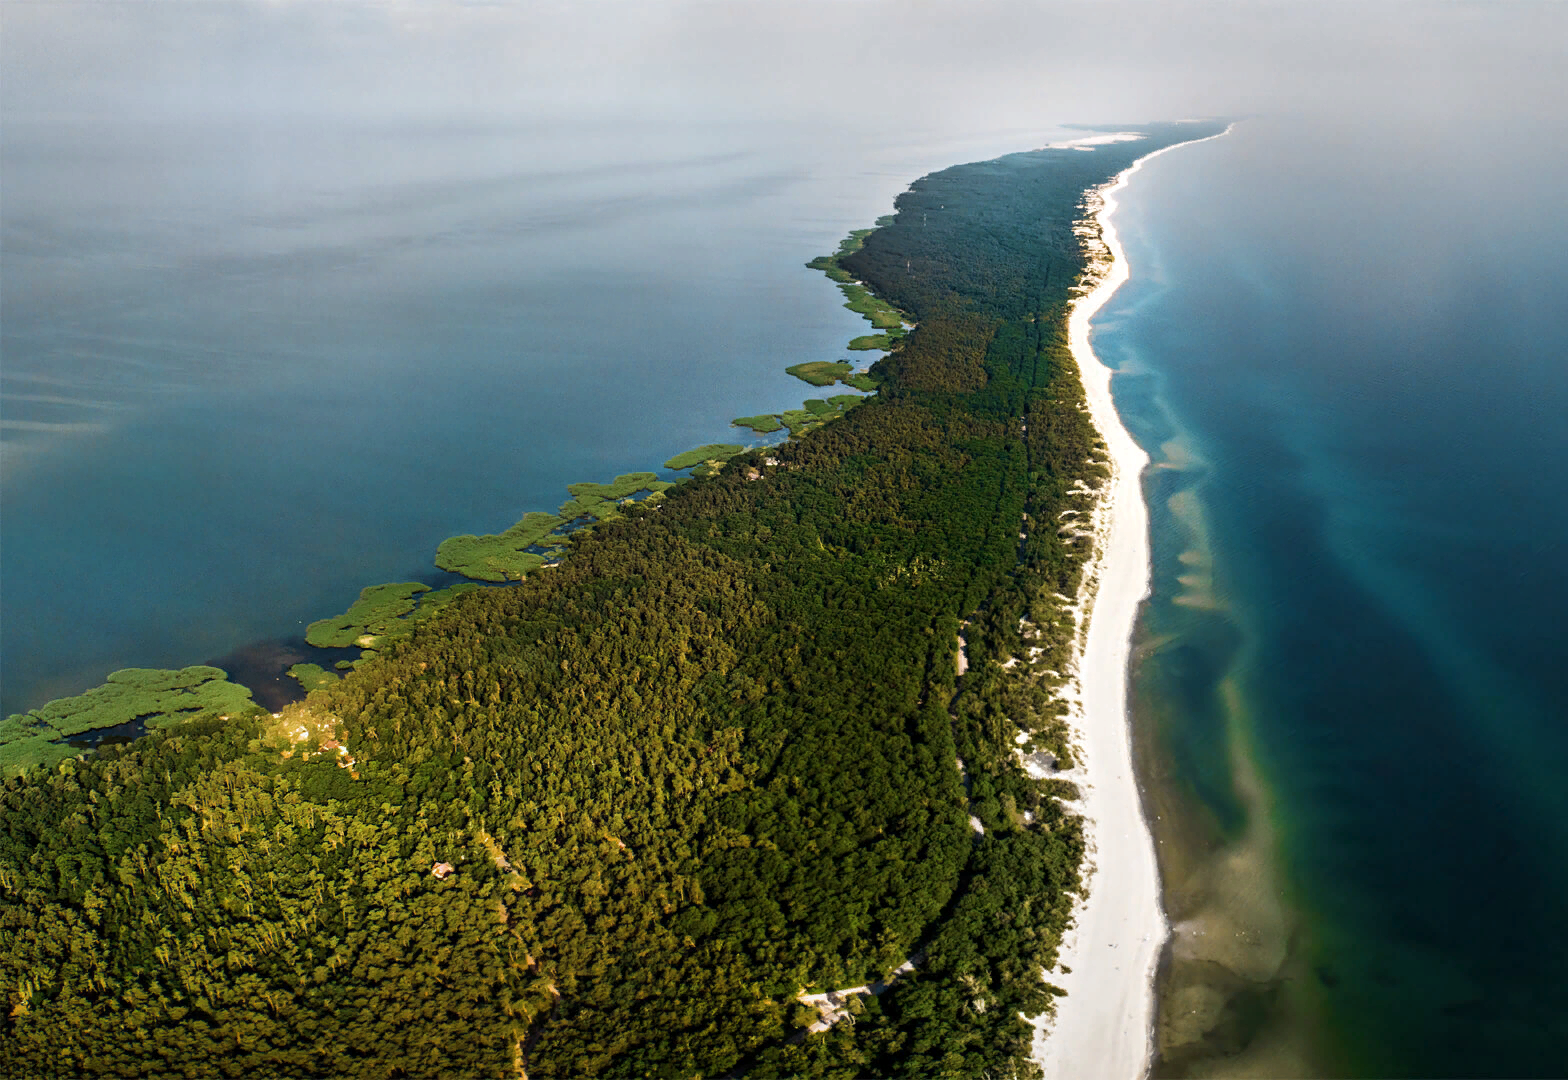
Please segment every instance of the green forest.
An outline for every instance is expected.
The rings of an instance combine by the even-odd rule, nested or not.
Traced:
[[[370,589],[346,615],[311,628],[324,642],[364,642],[373,652],[338,679],[301,667],[310,696],[275,716],[218,697],[133,741],[38,765],[0,787],[1,1076],[36,1077],[1030,1077],[1030,1016],[1054,1000],[1040,973],[1052,964],[1079,882],[1083,836],[1058,801],[1069,785],[1029,779],[1016,759],[1020,739],[1069,759],[1056,687],[1073,634],[1062,605],[1080,583],[1088,542],[1058,531],[1065,511],[1084,511],[1107,473],[1066,340],[1064,315],[1085,263],[1074,229],[1085,193],[1154,148],[1195,136],[1189,125],[1088,152],[1040,151],[949,169],[916,181],[888,218],[815,266],[859,287],[850,302],[915,324],[873,368],[876,397],[828,406],[787,443],[761,450],[701,447],[699,475],[560,538],[567,557],[512,584],[431,592],[416,583]],[[548,531],[465,538],[452,560],[507,576]],[[826,1030],[800,995],[879,982],[907,962],[913,966]],[[215,669],[130,676],[134,692],[197,695]],[[572,495],[586,505],[651,483],[631,474]],[[50,717],[15,718],[16,739],[42,739]]]

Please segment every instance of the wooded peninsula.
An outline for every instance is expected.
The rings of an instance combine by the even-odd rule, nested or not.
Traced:
[[[310,664],[306,701],[269,715],[210,668],[125,676],[91,706],[119,719],[137,694],[173,711],[143,737],[74,757],[53,750],[0,789],[0,984],[7,996],[0,1059],[3,1076],[526,1077],[1033,1077],[1028,1022],[1054,1000],[1044,979],[1068,923],[1085,850],[1067,782],[1027,776],[1019,751],[1072,760],[1060,691],[1078,629],[1071,611],[1092,542],[1078,530],[1108,472],[1066,339],[1066,310],[1086,266],[1078,225],[1085,194],[1152,150],[1193,137],[1191,126],[1166,125],[1133,142],[1023,153],[930,174],[898,198],[895,214],[815,262],[880,332],[850,347],[891,350],[861,375],[847,361],[798,364],[803,380],[876,392],[742,420],[756,432],[790,428],[792,439],[760,450],[715,443],[666,463],[698,474],[671,487],[645,472],[572,488],[573,502],[493,536],[448,540],[441,564],[499,586],[375,585],[346,615],[311,627],[325,645],[373,644],[340,678]],[[52,746],[47,708],[6,720],[5,738]]]

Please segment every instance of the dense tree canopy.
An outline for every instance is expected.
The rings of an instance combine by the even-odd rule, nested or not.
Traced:
[[[7,782],[0,794],[0,980],[9,999],[0,1042],[1,1075],[425,1077],[1029,1075],[1027,1015],[1050,1006],[1043,979],[1064,929],[1083,851],[1080,831],[1049,785],[1026,776],[1014,752],[1020,732],[1064,758],[1070,753],[1053,689],[1073,632],[1060,598],[1075,594],[1088,548],[1061,520],[1085,509],[1106,472],[1065,340],[1065,309],[1084,262],[1072,229],[1083,193],[1153,148],[1192,135],[1174,128],[1091,152],[1044,151],[938,172],[900,198],[895,218],[829,263],[919,324],[875,369],[879,396],[780,448],[734,455],[720,468],[573,537],[569,558],[512,586],[461,592],[353,672],[280,715],[201,719]],[[796,994],[873,983],[909,960],[915,965],[882,994],[855,997],[850,1018],[816,1034]],[[956,672],[961,631],[969,670]]]

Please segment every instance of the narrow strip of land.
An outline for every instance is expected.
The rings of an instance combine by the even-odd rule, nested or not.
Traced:
[[[1093,421],[1108,446],[1113,474],[1097,514],[1096,561],[1083,586],[1092,595],[1088,630],[1078,667],[1077,734],[1085,777],[1080,783],[1088,847],[1088,890],[1062,949],[1060,969],[1048,978],[1068,992],[1036,1039],[1034,1055],[1049,1077],[1138,1078],[1146,1072],[1151,1051],[1155,970],[1168,929],[1161,903],[1158,869],[1132,763],[1128,723],[1128,667],[1131,637],[1138,610],[1150,587],[1148,514],[1141,490],[1141,476],[1150,459],[1122,425],[1111,394],[1111,372],[1092,351],[1091,319],[1129,277],[1129,268],[1112,223],[1117,195],[1146,161],[1175,146],[1143,156],[1091,199],[1095,232],[1085,238],[1090,245],[1100,244],[1098,282],[1075,302],[1069,320],[1069,336]]]

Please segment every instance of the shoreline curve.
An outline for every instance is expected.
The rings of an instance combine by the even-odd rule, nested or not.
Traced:
[[[1146,162],[1168,151],[1221,137],[1234,129],[1232,123],[1222,133],[1168,146],[1139,158],[1110,183],[1091,190],[1085,203],[1095,227],[1081,232],[1092,247],[1095,236],[1103,247],[1093,258],[1092,287],[1074,300],[1068,318],[1069,346],[1079,368],[1092,421],[1107,445],[1112,473],[1095,510],[1095,556],[1077,600],[1088,616],[1072,684],[1066,692],[1082,764],[1061,776],[1078,784],[1086,834],[1085,885],[1049,980],[1068,994],[1057,999],[1054,1015],[1037,1020],[1032,1056],[1047,1078],[1093,1076],[1114,1080],[1138,1080],[1148,1073],[1154,1048],[1156,967],[1169,932],[1154,847],[1132,761],[1129,701],[1129,661],[1134,623],[1152,584],[1149,519],[1140,480],[1151,459],[1122,424],[1111,393],[1112,370],[1100,362],[1091,345],[1091,320],[1131,274],[1111,220],[1117,207],[1115,197]]]

